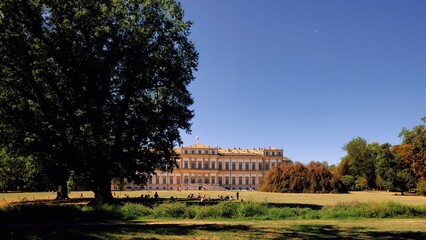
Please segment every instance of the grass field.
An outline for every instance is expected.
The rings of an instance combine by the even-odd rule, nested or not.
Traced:
[[[95,222],[66,222],[56,221],[48,223],[44,223],[37,220],[30,224],[13,223],[0,225],[0,239],[59,239],[63,240],[70,239],[110,240],[119,239],[241,239],[426,239],[426,219],[420,218],[399,218],[333,219],[300,219],[284,220],[224,219],[164,219],[138,218],[134,220],[118,220]],[[375,202],[382,206],[381,202],[387,202],[391,201],[412,206],[426,206],[426,197],[416,196],[402,196],[387,192],[374,191],[372,192],[353,192],[349,194],[287,194],[256,192],[240,192],[240,198],[245,201],[273,203],[301,206],[307,205],[322,206],[330,206],[341,203],[362,202]],[[35,200],[47,200],[55,198],[56,193],[0,193],[0,199],[3,204]],[[162,199],[175,198],[186,198],[188,193],[199,194],[214,198],[220,195],[231,195],[235,198],[237,192],[207,191],[157,191]],[[115,192],[115,198],[134,198],[147,194],[153,195],[155,191],[127,191],[123,192]],[[71,192],[70,197],[77,199],[82,197],[85,199],[94,197],[92,192]]]
[[[348,194],[308,194],[276,193],[256,192],[258,191],[248,192],[242,191],[244,192],[240,192],[240,199],[247,201],[251,201],[273,203],[281,203],[307,205],[329,206],[344,202],[353,202],[392,201],[409,205],[422,205],[426,204],[426,197],[418,196],[407,196],[395,195],[395,193],[378,191],[364,192],[352,192]],[[0,193],[0,205],[6,203],[17,202],[25,200],[38,200],[53,199],[56,197],[56,193],[48,192],[38,192],[36,193]],[[169,198],[173,196],[175,198],[186,198],[189,192],[190,193],[205,195],[208,197],[214,198],[220,195],[228,195],[236,198],[236,191],[230,191],[157,191],[161,199],[162,198]],[[128,197],[133,198],[148,194],[152,197],[156,191],[123,191],[121,192],[113,192],[114,196],[118,198],[124,198]],[[83,196],[85,198],[93,198],[93,192],[70,192],[70,198],[79,198]]]

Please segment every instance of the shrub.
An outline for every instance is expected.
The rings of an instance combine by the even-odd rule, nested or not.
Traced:
[[[168,203],[162,204],[156,207],[154,207],[153,212],[153,216],[155,217],[174,218],[183,218],[187,215],[185,215],[186,209],[187,207],[185,203],[182,203],[177,202],[173,203]]]
[[[266,204],[257,202],[245,202],[241,203],[238,209],[238,215],[239,217],[248,218],[254,217],[265,216],[268,211],[268,207]]]
[[[119,209],[122,216],[122,218],[127,220],[134,219],[141,217],[148,216],[152,214],[153,210],[145,206],[139,204],[127,203]]]
[[[237,215],[237,207],[238,207],[236,203],[228,202],[222,202],[215,206],[218,213],[218,217],[227,218],[235,218]]]

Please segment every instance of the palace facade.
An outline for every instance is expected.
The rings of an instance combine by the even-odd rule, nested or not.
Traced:
[[[181,156],[177,161],[178,168],[174,169],[172,173],[168,172],[157,172],[151,179],[146,186],[141,187],[128,184],[124,187],[129,190],[134,189],[161,190],[198,190],[202,189],[211,190],[221,190],[225,189],[238,190],[257,190],[264,177],[269,170],[275,166],[288,161],[283,155],[283,150],[278,148],[260,148],[256,149],[226,148],[213,147],[200,144],[191,145],[191,146],[174,149]]]

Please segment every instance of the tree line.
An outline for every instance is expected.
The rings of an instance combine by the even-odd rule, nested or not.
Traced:
[[[381,143],[373,142],[369,143],[364,139],[360,137],[355,138],[345,144],[344,149],[347,153],[335,170],[337,174],[348,188],[352,190],[377,189],[384,189],[394,191],[400,191],[403,195],[404,192],[416,189],[424,193],[425,188],[426,172],[426,130],[425,125],[418,125],[410,129],[404,128],[399,135],[402,139],[401,143],[397,145],[392,145],[388,143]],[[424,117],[422,122],[426,122],[426,117]]]
[[[402,139],[401,143],[393,146],[387,142],[382,144],[375,142],[368,143],[364,138],[356,137],[345,144],[343,148],[346,152],[340,163],[329,167],[327,163],[312,162],[306,165],[297,162],[289,164],[278,166],[271,170],[267,175],[262,183],[261,190],[265,191],[280,192],[289,192],[296,193],[301,192],[320,193],[333,192],[342,193],[348,190],[362,190],[373,189],[394,191],[398,191],[402,194],[408,191],[415,190],[426,196],[426,130],[425,125],[419,125],[412,128],[411,130],[404,128],[399,135]],[[421,119],[426,122],[426,117]]]

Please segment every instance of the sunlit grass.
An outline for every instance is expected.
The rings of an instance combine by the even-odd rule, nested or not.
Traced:
[[[302,205],[307,204],[323,206],[329,206],[344,202],[378,202],[391,201],[409,205],[422,205],[426,204],[426,197],[420,196],[407,196],[395,195],[395,193],[378,191],[366,192],[352,192],[348,194],[307,194],[299,193],[295,194],[289,193],[270,193],[254,191],[252,192],[244,191],[239,194],[241,199],[244,201],[249,201],[273,203],[300,204]],[[0,204],[4,203],[17,202],[25,200],[38,200],[53,199],[56,197],[56,193],[52,192],[42,192],[30,193],[0,193]],[[157,191],[162,199],[173,198],[186,198],[189,193],[204,195],[208,197],[215,198],[219,195],[236,197],[236,191],[231,191]],[[115,198],[133,198],[148,194],[152,197],[156,191],[114,191],[113,193]],[[70,194],[70,198],[77,199],[82,197],[85,198],[93,198],[93,192],[85,191],[87,192],[72,191]]]

